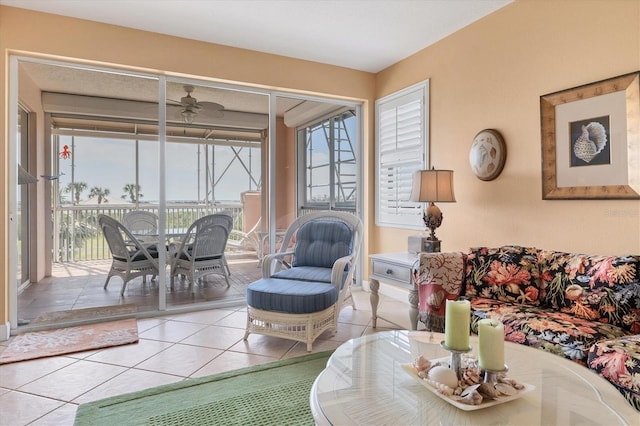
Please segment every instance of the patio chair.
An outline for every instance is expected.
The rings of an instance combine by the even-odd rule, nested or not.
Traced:
[[[230,234],[230,237],[228,241],[228,247],[238,250],[245,250],[249,249],[255,251],[258,261],[258,267],[261,266],[266,251],[268,251],[269,233],[261,230],[262,219],[261,217],[249,231],[245,232],[233,229]],[[276,231],[276,245],[280,247],[285,232],[280,231]]]
[[[261,257],[261,239],[260,235],[261,227],[261,217],[249,231],[245,232],[239,230],[233,229],[230,234],[230,237],[227,245],[233,249],[244,250],[251,249],[255,250],[259,260]]]
[[[133,210],[124,214],[122,223],[140,242],[147,243],[157,243],[158,229],[158,216],[153,212],[141,210]]]
[[[188,277],[192,292],[194,292],[194,283],[206,275],[217,274],[223,275],[229,287],[229,270],[224,254],[229,233],[228,227],[220,216],[229,216],[220,214],[215,214],[202,217],[194,222],[190,227],[175,251],[171,256],[170,262],[171,272],[170,284],[173,290],[175,277],[179,275]]]
[[[350,296],[350,288],[362,239],[362,224],[359,218],[352,214],[344,212],[327,211],[307,214],[295,220],[286,231],[279,253],[265,255],[262,267],[263,278],[250,284],[247,288],[247,324],[244,340],[252,333],[279,337],[307,343],[307,351],[311,351],[313,341],[326,330],[337,331],[338,317],[343,302]],[[295,236],[296,242],[292,251],[288,251],[289,244]]]
[[[123,281],[121,292],[121,296],[124,296],[127,283],[135,278],[142,276],[145,283],[146,281],[146,275],[157,275],[159,271],[158,260],[158,251],[157,246],[148,247],[143,244],[121,223],[111,217],[102,214],[98,216],[98,223],[104,235],[112,255],[112,264],[104,285],[106,290],[111,277],[116,276],[120,277]]]
[[[227,234],[231,235],[233,228],[233,216],[228,213],[223,212],[209,215],[207,223],[215,224],[219,224],[223,226],[227,229]],[[226,257],[223,250],[223,258],[226,269],[229,276],[231,275],[231,273]],[[229,240],[227,237],[227,245]]]

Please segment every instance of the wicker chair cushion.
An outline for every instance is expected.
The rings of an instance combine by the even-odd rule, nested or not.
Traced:
[[[299,266],[296,267],[279,271],[272,275],[273,278],[291,279],[295,280],[331,283],[331,276],[332,270],[331,268],[307,266]]]
[[[296,237],[296,243],[294,251],[293,267],[310,266],[331,268],[337,259],[350,254],[352,250],[352,232],[348,225],[342,222],[334,221],[325,221],[319,220],[308,222],[302,225],[298,231]]]
[[[147,249],[148,252],[152,258],[157,259],[159,255],[158,252],[157,248],[154,246]],[[147,258],[144,253],[138,253],[136,256],[131,259],[131,261],[138,261],[147,260]],[[127,260],[126,258],[119,256],[115,255],[111,256],[115,259],[126,262]]]
[[[247,304],[260,310],[300,314],[319,312],[335,304],[338,299],[338,289],[333,284],[286,279],[264,278],[250,284],[247,288]]]
[[[198,261],[202,261],[219,259],[223,256],[221,255],[216,255],[212,256],[203,256],[198,258]],[[182,260],[190,260],[190,257],[184,252],[180,254],[179,258]],[[193,254],[192,253],[192,249],[188,249],[189,255]]]

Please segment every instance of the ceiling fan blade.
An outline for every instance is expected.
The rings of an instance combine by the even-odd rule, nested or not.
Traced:
[[[220,118],[224,117],[224,111],[220,109],[213,110],[211,109],[205,108],[198,113],[198,116],[201,116],[202,119]]]
[[[223,105],[213,102],[204,101],[196,103],[204,109],[212,111],[220,111],[224,109]]]

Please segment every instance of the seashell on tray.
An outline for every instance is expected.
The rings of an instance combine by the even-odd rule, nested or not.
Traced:
[[[458,379],[456,373],[451,369],[447,367],[443,366],[435,366],[429,370],[427,377],[431,380],[449,387],[449,388],[454,389],[458,386]]]
[[[437,392],[465,405],[479,405],[485,400],[498,400],[502,397],[509,397],[517,394],[526,387],[513,379],[509,378],[504,374],[499,374],[495,383],[482,382],[482,373],[480,369],[470,367],[463,370],[461,379],[458,380],[456,372],[449,368],[447,364],[442,366],[440,360],[429,360],[421,356],[411,363],[418,377],[433,386]]]

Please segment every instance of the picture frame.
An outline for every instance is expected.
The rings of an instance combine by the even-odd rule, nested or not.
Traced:
[[[640,72],[634,72],[601,81],[540,96],[542,167],[542,198],[547,200],[564,199],[640,199],[640,119]]]

